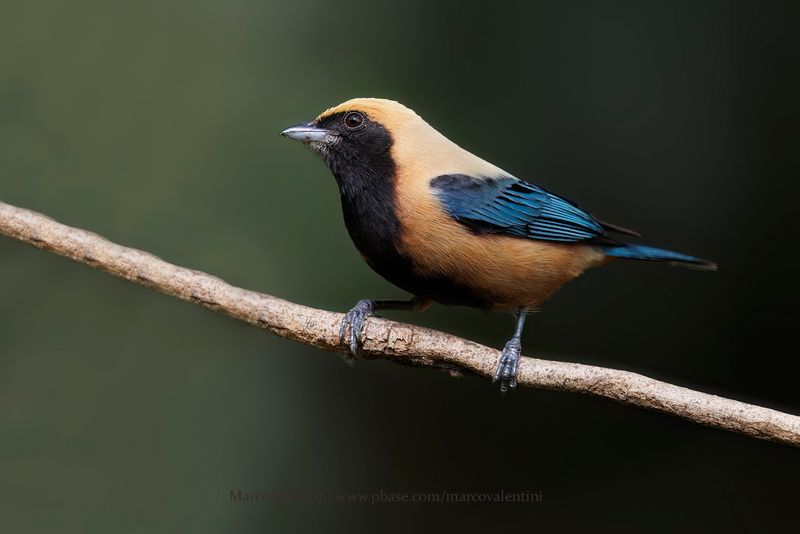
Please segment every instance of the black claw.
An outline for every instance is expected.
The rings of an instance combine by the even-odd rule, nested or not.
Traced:
[[[500,380],[500,390],[503,395],[510,389],[515,389],[517,385],[517,378],[519,366],[521,350],[521,343],[519,338],[515,337],[506,343],[501,357],[498,363],[493,382]]]
[[[351,310],[346,313],[341,325],[340,332],[340,342],[345,343],[346,335],[349,331],[349,337],[348,341],[350,352],[352,357],[357,357],[359,353],[359,349],[361,333],[366,319],[374,314],[374,301],[367,299],[359,301]]]

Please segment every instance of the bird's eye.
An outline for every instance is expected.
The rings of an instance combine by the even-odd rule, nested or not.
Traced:
[[[344,121],[346,126],[350,129],[357,129],[364,125],[365,119],[362,113],[356,112],[349,112],[345,117]]]

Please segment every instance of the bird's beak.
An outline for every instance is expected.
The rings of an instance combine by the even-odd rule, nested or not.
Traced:
[[[324,142],[331,133],[330,131],[325,129],[316,127],[313,123],[309,122],[310,123],[303,123],[292,126],[285,129],[279,134],[290,139],[300,141],[304,143],[317,142]]]

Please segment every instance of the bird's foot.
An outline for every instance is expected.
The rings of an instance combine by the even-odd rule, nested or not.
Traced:
[[[344,343],[347,340],[349,344],[350,354],[346,355],[346,359],[351,362],[359,356],[359,346],[361,342],[361,333],[366,319],[374,315],[375,307],[375,302],[369,299],[364,299],[359,301],[351,310],[346,313],[342,321],[340,331],[340,342]]]
[[[497,366],[493,382],[500,381],[500,390],[503,395],[510,389],[515,389],[517,385],[517,378],[519,367],[521,351],[521,343],[520,338],[515,336],[507,342]]]

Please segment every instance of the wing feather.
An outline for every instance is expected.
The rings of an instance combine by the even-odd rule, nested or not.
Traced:
[[[590,241],[613,242],[606,232],[606,228],[616,229],[600,222],[572,202],[549,192],[531,183],[507,176],[498,178],[479,178],[456,174],[438,176],[431,181],[431,186],[452,217],[474,230],[549,241],[568,242]]]

